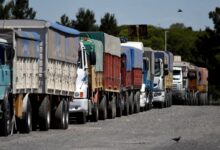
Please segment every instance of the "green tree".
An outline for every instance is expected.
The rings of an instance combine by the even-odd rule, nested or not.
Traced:
[[[13,3],[12,11],[12,15],[14,19],[34,19],[36,15],[36,11],[34,11],[32,7],[31,9],[29,6],[29,0],[15,0]]]
[[[213,23],[214,23],[215,31],[218,33],[220,33],[220,8],[218,7],[216,7],[215,11],[211,11],[209,14],[209,18],[212,19]]]
[[[60,19],[60,23],[65,26],[71,27],[72,26],[72,22],[66,14],[63,14]]]
[[[76,15],[76,19],[75,21],[73,20],[74,23],[73,26],[74,27],[79,30],[82,31],[94,31],[98,29],[97,25],[95,25],[96,21],[95,19],[95,15],[93,11],[88,9],[80,8],[79,9]]]
[[[197,54],[196,52],[197,58],[198,56],[197,62],[200,66],[204,66],[208,68],[209,72],[209,90],[213,95],[215,99],[219,99],[220,97],[220,81],[219,79],[220,73],[218,70],[220,67],[220,8],[218,7],[217,6],[215,10],[210,12],[209,14],[209,18],[212,19],[214,26],[214,30],[207,28],[204,33],[200,35],[196,43],[197,47]]]
[[[0,19],[7,19],[11,18],[11,9],[13,5],[13,2],[12,1],[5,3],[5,0],[0,0]]]
[[[171,25],[168,34],[168,42],[167,40],[168,46],[168,50],[170,50],[175,55],[181,55],[183,60],[193,62],[191,61],[195,61],[196,58],[197,60],[197,56],[194,55],[196,48],[196,44],[195,46],[196,41],[198,38],[198,32],[192,31],[192,29],[191,27],[187,27],[182,23],[176,23]]]
[[[118,34],[117,21],[114,14],[106,13],[101,19],[101,24],[99,30],[112,35],[116,35]]]

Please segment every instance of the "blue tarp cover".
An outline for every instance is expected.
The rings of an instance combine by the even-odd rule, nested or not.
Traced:
[[[133,47],[125,46],[121,46],[122,51],[121,52],[121,53],[126,55],[126,69],[127,71],[131,71],[132,68],[143,68],[143,51],[142,51],[139,49]]]
[[[78,30],[64,26],[57,23],[51,23],[50,26],[51,28],[61,31],[65,33],[74,35],[78,36],[80,33]]]
[[[35,32],[31,32],[19,31],[15,31],[17,36],[22,38],[31,39],[37,41],[41,41],[40,36],[39,34]]]

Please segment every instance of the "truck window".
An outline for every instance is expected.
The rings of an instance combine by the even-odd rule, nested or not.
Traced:
[[[78,51],[78,59],[77,64],[80,69],[82,69],[82,52],[80,48]]]
[[[173,74],[174,76],[177,75],[181,75],[181,74],[180,70],[173,70]]]
[[[155,63],[155,76],[160,76],[161,74],[160,61],[156,62]]]

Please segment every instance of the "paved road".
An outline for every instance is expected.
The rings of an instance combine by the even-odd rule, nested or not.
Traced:
[[[84,125],[70,125],[69,130],[52,130],[45,132],[36,131],[29,134],[18,134],[7,137],[0,137],[0,150],[71,150],[75,149],[84,150],[113,150],[111,149],[120,150],[169,150],[220,150],[220,107],[216,106],[172,106],[171,108],[159,109],[154,109],[150,111],[110,120],[100,121],[97,123],[88,123]],[[170,139],[180,136],[182,137],[178,143]]]

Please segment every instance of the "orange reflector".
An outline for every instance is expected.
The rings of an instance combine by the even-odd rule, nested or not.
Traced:
[[[80,92],[80,98],[83,98],[83,92]]]

